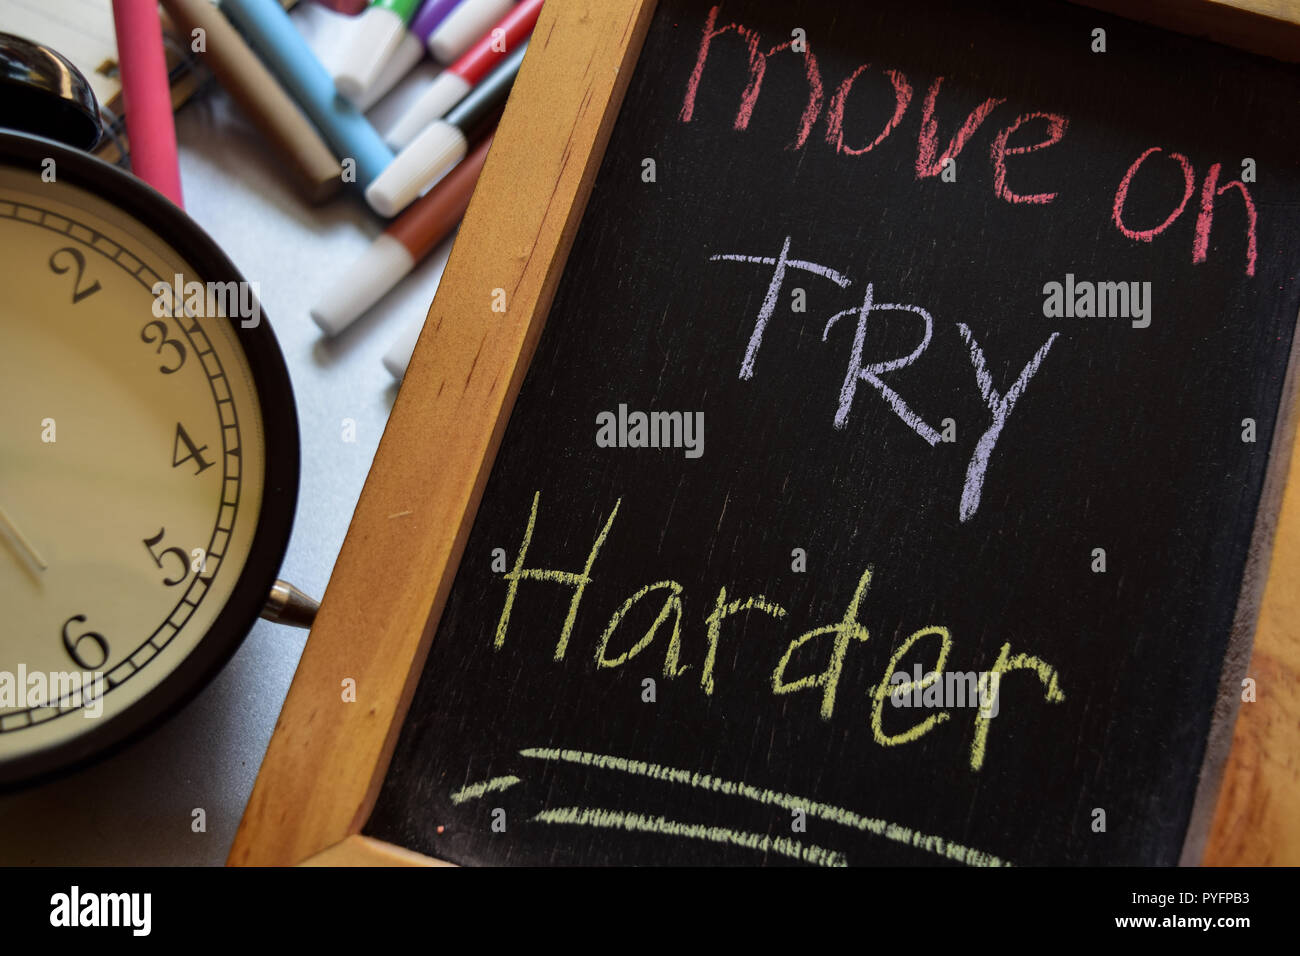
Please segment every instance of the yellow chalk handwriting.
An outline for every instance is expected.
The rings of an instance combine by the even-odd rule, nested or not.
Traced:
[[[1001,693],[1003,674],[1016,670],[1029,670],[1034,671],[1045,688],[1044,698],[1049,702],[1056,703],[1064,701],[1065,696],[1059,687],[1057,670],[1036,656],[1024,654],[1010,655],[1010,642],[1003,644],[996,662],[990,672],[996,693]],[[983,763],[991,715],[982,707],[976,711],[974,733],[971,746],[970,766],[972,770],[979,770]]]
[[[905,640],[891,657],[882,680],[873,691],[872,730],[875,741],[887,747],[907,743],[920,737],[951,716],[946,710],[932,713],[929,717],[900,734],[887,736],[883,729],[883,710],[885,700],[895,694],[900,696],[924,689],[943,679],[943,672],[952,643],[951,637],[946,627],[930,626],[916,631]],[[898,671],[902,659],[917,641],[929,635],[939,636],[941,642],[938,659],[934,668],[919,681],[911,680],[895,684],[891,684],[891,676]]]
[[[706,619],[708,647],[701,675],[701,686],[707,695],[712,695],[714,687],[713,673],[720,636],[722,621],[730,616],[753,609],[760,610],[777,618],[784,618],[787,613],[783,607],[767,600],[762,594],[747,599],[734,601],[729,604],[726,601],[726,588],[722,587],[719,591],[715,608]]]
[[[824,626],[808,631],[791,641],[772,675],[772,692],[777,695],[790,693],[807,688],[821,686],[823,693],[820,715],[823,720],[829,720],[832,716],[839,679],[850,640],[866,641],[870,637],[867,629],[857,622],[858,607],[870,583],[873,570],[869,567],[864,570],[843,618],[839,623]],[[836,634],[829,662],[825,670],[819,674],[805,676],[793,681],[785,681],[785,671],[794,652],[806,642],[824,634]]]
[[[679,582],[664,580],[643,587],[626,600],[614,614],[599,639],[595,654],[595,660],[598,667],[611,668],[619,666],[634,657],[651,644],[660,627],[667,619],[669,614],[673,614],[673,628],[669,650],[665,659],[664,674],[667,678],[676,676],[676,663],[679,651],[682,604],[680,599],[683,589]],[[660,612],[642,638],[621,656],[611,659],[606,657],[609,641],[625,616],[636,603],[651,592],[659,589],[668,589],[669,593]]]
[[[507,597],[496,630],[493,648],[499,650],[503,645],[520,580],[546,581],[574,587],[575,591],[554,654],[554,660],[563,660],[576,618],[577,611],[587,586],[592,580],[590,573],[600,550],[611,528],[622,502],[619,498],[594,543],[581,573],[542,569],[525,569],[524,564],[535,526],[540,496],[540,490],[534,494],[525,533],[513,569],[502,576],[508,583]]]

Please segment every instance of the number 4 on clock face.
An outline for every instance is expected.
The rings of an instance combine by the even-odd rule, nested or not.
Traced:
[[[172,467],[176,468],[188,461],[194,460],[196,466],[195,475],[200,474],[214,464],[204,459],[202,453],[207,450],[208,445],[197,446],[179,421],[176,426],[176,431],[174,441]],[[188,454],[181,457],[181,444],[188,450]]]

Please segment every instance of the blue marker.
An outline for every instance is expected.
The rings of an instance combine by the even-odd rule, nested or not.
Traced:
[[[341,161],[351,158],[356,160],[357,181],[363,189],[392,162],[393,153],[361,112],[336,93],[333,79],[316,57],[277,0],[221,0],[221,8],[314,123]]]

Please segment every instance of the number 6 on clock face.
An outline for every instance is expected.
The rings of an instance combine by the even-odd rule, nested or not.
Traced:
[[[0,133],[0,356],[0,682],[0,783],[55,769],[111,745],[157,720],[196,690],[233,651],[265,600],[286,544],[297,484],[297,434],[291,393],[274,337],[263,327],[245,329],[228,310],[158,309],[156,283],[230,281],[239,274],[184,215],[137,185],[123,186],[105,166],[45,143]],[[41,182],[37,155],[58,153],[59,182]],[[100,687],[100,716],[88,721],[82,685]]]

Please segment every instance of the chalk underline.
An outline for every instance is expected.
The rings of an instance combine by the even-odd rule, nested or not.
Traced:
[[[588,766],[686,786],[792,810],[800,810],[813,817],[861,831],[968,865],[993,867],[1014,865],[994,855],[898,824],[798,796],[686,770],[604,754],[556,748],[526,748],[518,752],[526,758]],[[532,819],[537,822],[624,829],[726,843],[779,853],[823,865],[844,865],[842,854],[792,840],[605,809],[568,807],[544,811]],[[460,789],[451,797],[455,804],[515,785],[518,777],[498,777]]]
[[[532,822],[583,826],[606,829],[621,829],[738,846],[764,853],[773,852],[819,866],[845,867],[848,863],[842,853],[789,838],[667,819],[660,816],[652,817],[630,812],[600,808],[586,808],[573,806],[544,810],[532,818]]]

